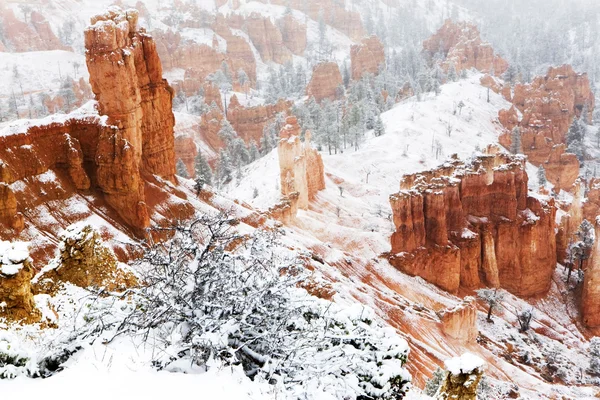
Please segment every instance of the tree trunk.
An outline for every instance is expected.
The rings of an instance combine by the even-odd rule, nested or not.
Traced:
[[[489,306],[487,317],[487,321],[491,322],[492,320],[491,316],[492,314],[493,305],[491,303]]]

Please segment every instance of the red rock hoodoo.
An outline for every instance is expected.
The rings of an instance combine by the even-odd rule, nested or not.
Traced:
[[[310,141],[310,132],[305,132],[305,141],[303,144],[300,139],[300,128],[296,117],[288,117],[285,125],[280,133],[280,139],[278,147],[279,162],[280,166],[281,193],[284,198],[293,199],[295,203],[292,208],[297,208],[308,209],[309,201],[314,198],[319,191],[325,188],[323,161],[318,151],[312,148]]]
[[[441,53],[442,57],[441,67],[447,72],[452,64],[457,72],[474,68],[482,72],[488,73],[492,73],[499,76],[507,70],[508,64],[505,60],[494,54],[494,50],[490,44],[482,41],[478,28],[474,25],[467,22],[454,22],[448,18],[440,29],[430,38],[423,43],[424,50],[429,59],[433,60],[438,53]]]
[[[585,117],[589,120],[595,104],[594,97],[587,74],[578,74],[568,65],[555,68],[550,68],[546,76],[535,78],[531,84],[515,84],[512,102],[514,106],[509,110],[500,110],[499,119],[501,123],[508,131],[500,137],[500,143],[506,147],[510,147],[511,141],[511,133],[514,127],[518,125],[520,130],[522,149],[532,163],[538,166],[544,165],[548,179],[558,189],[570,190],[579,173],[579,162],[575,156],[565,152],[566,135],[574,118],[579,118],[584,110],[588,110],[589,115]],[[523,117],[519,120],[516,109],[520,112]]]
[[[149,218],[145,200],[144,185],[141,178],[142,172],[173,180],[175,172],[175,163],[172,102],[173,92],[166,80],[162,79],[162,68],[154,40],[142,30],[137,29],[138,12],[134,10],[123,11],[112,7],[107,13],[93,17],[91,26],[85,30],[86,58],[92,89],[98,101],[100,113],[108,116],[108,123],[119,128],[113,133],[103,135],[99,138],[97,160],[98,167],[97,176],[99,185],[107,200],[132,227],[145,228],[149,226]]]
[[[408,274],[417,275],[447,291],[456,293],[460,288],[470,290],[484,286],[501,287],[518,296],[531,296],[547,292],[556,263],[556,245],[554,233],[555,208],[552,200],[548,204],[527,195],[527,177],[524,158],[501,153],[491,146],[484,155],[467,164],[455,159],[434,170],[405,176],[401,183],[401,191],[389,197],[396,229],[391,239],[392,247],[391,264]]]
[[[0,19],[3,23],[0,27],[0,52],[8,49],[17,52],[37,51],[48,50],[71,50],[71,48],[62,44],[50,27],[49,22],[39,13],[33,10],[29,15],[29,23],[17,19],[12,9],[8,8],[4,8],[0,4]]]
[[[343,83],[342,76],[338,64],[335,62],[324,62],[316,65],[313,70],[312,76],[306,91],[307,96],[312,97],[318,102],[320,102],[325,99],[334,100],[338,97],[338,89]]]
[[[362,40],[361,44],[353,45],[350,52],[351,62],[352,79],[357,80],[361,79],[366,72],[375,75],[379,73],[381,67],[385,67],[385,56],[384,47],[380,40],[377,36],[371,36]]]

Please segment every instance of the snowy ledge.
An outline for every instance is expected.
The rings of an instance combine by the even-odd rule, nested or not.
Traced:
[[[0,272],[1,274],[10,276],[18,274],[23,267],[24,262],[29,259],[29,252],[28,248],[29,244],[25,242],[16,242],[0,241]]]
[[[455,357],[445,361],[445,365],[447,370],[453,375],[467,374],[471,374],[477,370],[481,371],[486,363],[482,359],[470,353],[466,353],[459,357]]]

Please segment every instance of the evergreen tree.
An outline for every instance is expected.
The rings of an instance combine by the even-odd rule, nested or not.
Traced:
[[[449,81],[454,82],[458,80],[458,77],[454,64],[452,63],[449,68],[447,77]]]
[[[567,134],[567,151],[576,155],[580,161],[584,161],[584,154],[585,154],[583,142],[584,130],[580,120],[575,118],[572,123]]]
[[[541,165],[538,169],[537,174],[538,182],[540,187],[542,187],[546,185],[547,183],[547,179],[544,167]]]
[[[221,185],[229,183],[233,178],[233,167],[230,156],[224,149],[220,150],[219,160],[218,164],[217,171],[218,184]]]
[[[380,115],[378,115],[376,120],[374,130],[374,135],[377,137],[381,136],[385,134],[385,128],[382,120]]]
[[[212,170],[206,159],[203,155],[202,152],[198,152],[197,156],[195,158],[195,174],[197,179],[202,177],[203,182],[207,184],[212,185],[212,181],[213,175]]]
[[[251,162],[255,161],[260,158],[260,153],[258,149],[257,143],[253,140],[251,140],[248,151],[250,158]]]
[[[183,178],[189,178],[189,174],[187,170],[187,168],[185,164],[182,160],[183,159],[178,159],[178,160],[176,164],[176,171],[177,175]]]
[[[521,137],[520,130],[517,125],[513,130],[511,134],[511,145],[510,149],[511,153],[516,154],[517,154],[521,152]]]
[[[514,84],[516,80],[518,73],[517,68],[512,64],[510,64],[508,68],[504,74],[503,73],[503,78],[507,83]]]

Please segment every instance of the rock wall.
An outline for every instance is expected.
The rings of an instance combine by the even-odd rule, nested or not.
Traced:
[[[363,39],[361,43],[352,46],[350,55],[351,61],[351,71],[352,79],[357,80],[361,79],[366,72],[375,75],[379,73],[381,67],[385,67],[385,53],[383,45],[378,37],[373,35],[367,38]]]
[[[595,229],[596,239],[592,253],[591,259],[585,272],[582,295],[582,315],[584,324],[590,328],[600,328],[600,239],[600,220],[595,218]]]
[[[536,77],[531,84],[516,84],[513,90],[514,94],[512,99],[513,107],[509,110],[501,110],[499,114],[500,123],[506,128],[506,133],[500,136],[500,143],[506,147],[511,147],[511,132],[516,125],[520,127],[522,151],[528,156],[530,162],[538,166],[543,164],[546,171],[548,180],[555,185],[556,189],[569,190],[575,181],[579,173],[579,161],[572,155],[565,153],[565,147],[560,145],[566,144],[566,135],[574,118],[579,118],[585,108],[590,114],[586,117],[590,120],[595,104],[594,96],[591,90],[590,82],[586,74],[578,74],[568,65],[550,69],[545,77]],[[521,113],[522,117],[518,117],[517,110]]]
[[[455,159],[434,170],[405,176],[401,183],[401,191],[389,197],[396,229],[391,239],[392,249],[390,263],[408,274],[420,276],[445,290],[455,293],[461,288],[474,289],[484,286],[501,287],[518,296],[531,296],[547,292],[556,262],[556,244],[554,236],[555,207],[552,200],[547,204],[527,195],[527,177],[524,158],[514,157],[490,147],[486,155],[478,157],[467,165]]]
[[[289,114],[293,102],[281,100],[274,104],[270,104],[252,107],[245,107],[240,104],[236,95],[231,97],[227,113],[227,118],[239,136],[247,143],[253,140],[258,144],[263,135],[263,130],[266,124],[273,119],[280,113]]]
[[[292,15],[286,14],[276,22],[281,32],[283,43],[294,55],[300,56],[304,56],[307,45],[307,26],[296,20]]]
[[[297,203],[293,206],[303,209],[307,209],[310,201],[314,198],[319,191],[325,189],[324,170],[322,159],[320,155],[316,150],[312,148],[310,141],[310,132],[305,133],[305,142],[301,143],[300,136],[301,130],[296,117],[288,117],[285,125],[280,133],[280,139],[278,147],[279,162],[280,166],[281,193],[284,198],[294,197],[297,196]]]
[[[263,62],[274,62],[279,64],[283,64],[292,60],[292,53],[284,44],[282,34],[278,27],[273,24],[269,18],[266,18],[257,13],[253,13],[245,20],[245,25],[246,31],[260,55]]]
[[[334,100],[338,98],[338,89],[343,83],[342,76],[338,64],[335,62],[325,62],[316,65],[313,69],[312,76],[306,90],[307,96],[312,97],[319,103],[325,99]]]
[[[137,28],[137,10],[129,10],[124,12],[117,8],[111,8],[107,13],[93,17],[91,26],[85,30],[86,60],[89,72],[92,89],[97,99],[100,113],[108,116],[108,124],[118,127],[116,131],[105,131],[99,138],[97,160],[98,168],[97,175],[98,183],[110,205],[132,226],[143,229],[149,226],[149,217],[145,200],[144,185],[141,177],[143,173],[159,176],[173,181],[175,172],[175,163],[172,102],[173,92],[167,81],[162,78],[162,67],[153,38]]]
[[[474,25],[467,22],[455,22],[448,19],[438,31],[430,38],[423,42],[423,46],[426,56],[432,61],[439,52],[442,56],[441,66],[446,73],[453,64],[457,72],[474,68],[485,73],[491,73],[497,76],[501,75],[508,69],[508,63],[500,57],[494,54],[494,51],[490,44],[482,41],[478,28]]]

